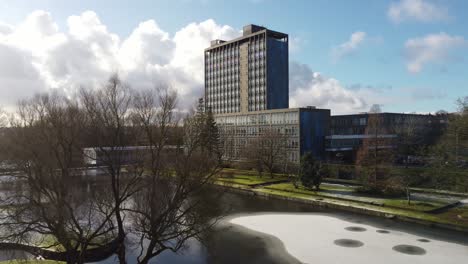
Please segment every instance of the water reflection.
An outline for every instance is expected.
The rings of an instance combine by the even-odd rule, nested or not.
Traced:
[[[276,237],[255,231],[230,223],[230,216],[219,223],[213,231],[204,234],[198,239],[191,239],[183,250],[177,253],[167,251],[153,259],[150,263],[173,263],[180,264],[227,263],[300,263],[296,258],[287,253],[283,243]],[[323,214],[347,220],[352,223],[363,223],[376,229],[371,232],[350,232],[341,228],[341,232],[351,235],[386,233],[385,237],[397,232],[408,233],[419,236],[419,243],[428,238],[433,238],[468,245],[468,238],[453,232],[425,228],[418,225],[397,222],[393,220],[370,217],[354,214],[314,208],[308,205],[278,200],[269,200],[259,197],[230,193],[226,193],[219,201],[229,212],[232,217],[254,213],[280,212],[285,213],[306,213]],[[356,245],[360,246],[357,250],[367,247],[367,241],[354,239],[358,243],[346,241],[334,242],[343,245]],[[136,263],[135,259],[139,251],[133,247],[128,247],[128,264]],[[344,236],[327,239],[327,244],[339,248],[332,243],[336,240],[351,239]],[[112,256],[107,259],[99,262],[105,264],[116,263],[116,258]],[[5,260],[20,257],[20,255],[0,254]],[[347,226],[360,229],[351,231],[365,231],[363,227],[353,226]],[[432,244],[424,242],[424,246]],[[393,230],[390,234],[386,229]],[[22,254],[22,252],[16,252],[16,254]],[[412,252],[413,247],[408,250]]]

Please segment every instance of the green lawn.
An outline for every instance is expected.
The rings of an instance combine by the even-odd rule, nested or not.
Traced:
[[[337,199],[341,199],[364,203],[404,209],[418,211],[424,211],[433,209],[444,205],[444,203],[440,201],[423,202],[413,201],[409,206],[405,197],[399,198],[394,198],[390,199],[382,197],[373,197],[359,196],[354,193],[354,187],[332,185],[328,184],[323,184],[320,186],[320,190],[309,190],[300,185],[297,189],[290,183],[282,183],[280,184],[275,184],[264,187],[266,189],[276,190],[296,193],[318,197],[323,197]]]
[[[437,208],[445,205],[443,201],[438,201],[436,200],[428,202],[413,201],[409,205],[405,197],[397,198],[373,197],[357,195],[354,191],[356,187],[324,183],[320,185],[320,190],[317,191],[305,188],[299,184],[299,188],[295,188],[292,183],[280,183],[269,185],[264,187],[265,189],[276,190],[308,195],[316,197],[323,197],[348,200],[370,204],[373,204],[382,206],[399,208],[407,210],[421,211],[421,212]],[[232,169],[226,169],[222,171],[231,177],[222,177],[217,180],[223,183],[234,184],[246,186],[256,184],[260,184],[274,182],[278,180],[287,179],[283,176],[277,175],[273,178],[266,176],[259,177],[258,175],[255,175],[255,171],[247,171]]]
[[[268,177],[262,176],[264,177],[252,176],[236,175],[231,178],[226,178],[222,177],[217,179],[217,180],[222,182],[239,184],[244,185],[262,184],[265,183],[274,182],[282,179],[278,178],[274,178],[272,179]]]
[[[43,235],[39,238],[37,238],[30,242],[34,245],[46,250],[54,251],[59,252],[64,252],[65,250],[64,246],[58,242],[55,236],[49,234],[47,235]],[[101,240],[95,240],[92,242],[103,244],[108,243],[108,241],[106,241],[102,238],[99,239]],[[89,250],[98,247],[98,245],[92,244],[94,245],[90,245],[86,248]]]
[[[384,205],[389,206],[397,207],[399,208],[412,210],[421,211],[426,211],[434,209],[446,205],[445,203],[434,201],[429,202],[423,201],[425,202],[419,201],[411,201],[409,205],[407,199],[387,199],[384,203]]]
[[[254,170],[245,170],[230,168],[224,168],[222,171],[222,173],[231,173],[237,175],[256,176],[258,176],[258,172]],[[273,176],[274,178],[278,178],[285,177],[285,175],[280,173],[273,173]],[[270,178],[270,174],[264,170],[263,175],[266,178]]]
[[[287,179],[284,175],[274,174],[273,178],[266,174],[260,177],[256,171],[241,170],[233,169],[223,169],[221,173],[219,178],[216,180],[223,183],[229,183],[243,185],[250,185],[267,183],[274,182]]]
[[[443,214],[430,214],[415,210],[411,210],[400,208],[383,207],[374,205],[366,204],[361,202],[340,200],[327,197],[317,196],[313,196],[309,194],[301,193],[290,192],[278,190],[262,188],[257,190],[266,193],[278,195],[286,197],[299,198],[306,200],[318,200],[324,203],[335,204],[344,206],[348,206],[382,212],[388,214],[410,217],[417,219],[445,224],[453,224],[464,227],[464,228],[468,228],[468,209],[462,209],[456,208],[449,211]],[[455,212],[463,212],[464,218],[458,221],[454,221],[454,217],[456,217]]]
[[[468,226],[468,207],[467,205],[459,207],[453,208],[444,213],[438,214],[439,217],[448,221],[455,224],[459,225]]]
[[[54,236],[50,235],[43,235],[37,242],[38,246],[48,250],[61,252],[65,250],[65,249],[62,245],[58,243],[56,238]]]
[[[447,224],[453,224],[468,228],[468,207],[457,207],[440,214],[431,214],[424,212],[446,205],[446,201],[438,200],[424,201],[418,201],[412,200],[410,205],[407,202],[406,197],[396,198],[392,198],[365,196],[354,193],[355,186],[344,186],[326,183],[321,184],[319,191],[307,189],[300,185],[296,189],[291,182],[267,185],[255,190],[260,192],[278,195],[286,197],[297,198],[308,200],[315,200],[327,203],[379,211],[384,213],[405,216],[423,220]],[[231,184],[232,187],[243,188],[253,184],[267,183],[287,179],[282,175],[275,174],[273,179],[266,175],[260,178],[255,171],[247,170],[229,169],[225,169],[221,172],[225,177],[218,178],[218,183],[223,184]],[[425,191],[423,189],[418,191]]]

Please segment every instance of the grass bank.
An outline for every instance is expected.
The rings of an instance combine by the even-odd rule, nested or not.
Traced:
[[[310,190],[300,185],[296,188],[291,182],[275,183],[275,181],[288,179],[282,175],[276,175],[272,178],[264,176],[260,177],[256,175],[254,171],[248,171],[229,169],[222,172],[228,171],[228,177],[221,177],[217,184],[247,192],[252,192],[259,195],[305,203],[374,215],[385,217],[394,217],[402,220],[424,224],[431,226],[435,226],[468,232],[468,206],[460,206],[439,214],[431,214],[426,212],[433,209],[441,207],[447,204],[446,200],[438,200],[435,198],[428,201],[419,201],[413,200],[409,205],[405,197],[392,198],[375,196],[368,196],[357,194],[354,190],[356,186],[324,183],[319,190]],[[260,183],[272,183],[255,189],[250,186]],[[444,192],[443,194],[447,196],[451,192]],[[424,188],[417,191],[425,192]],[[431,189],[427,193],[433,193]]]

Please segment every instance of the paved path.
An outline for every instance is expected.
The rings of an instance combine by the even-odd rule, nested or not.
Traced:
[[[289,182],[289,180],[285,179],[287,180],[278,180],[269,182],[254,184],[249,184],[248,186],[252,188],[256,188],[263,187],[276,184]]]

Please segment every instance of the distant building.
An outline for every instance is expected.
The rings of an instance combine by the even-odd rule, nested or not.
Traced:
[[[210,47],[205,50],[205,103],[215,114],[234,113],[286,108],[289,106],[288,71],[288,35],[255,25],[248,25],[243,28],[243,36],[230,41],[218,40],[213,40]]]
[[[370,116],[375,115],[380,119],[381,133],[379,137],[389,139],[384,141],[388,145],[379,147],[386,148],[396,148],[398,143],[399,129],[409,123],[416,129],[425,131],[422,144],[432,144],[439,137],[447,123],[447,116],[394,113],[360,113],[362,114],[342,115],[331,116],[330,134],[326,138],[326,150],[328,160],[340,160],[350,162],[355,161],[357,152],[362,145],[364,139],[373,137],[375,135],[369,135],[366,130],[368,126]]]
[[[330,110],[326,109],[317,109],[313,107],[289,109],[289,98],[288,35],[255,25],[248,25],[243,28],[243,36],[230,41],[218,40],[213,40],[210,47],[205,50],[205,108],[215,113],[215,119],[222,133],[232,137],[232,152],[225,152],[229,159],[241,159],[240,155],[244,146],[248,145],[250,140],[261,135],[267,129],[273,129],[281,134],[286,142],[285,151],[289,160],[298,163],[302,154],[309,151],[320,159],[325,158],[325,137],[328,133],[329,126]]]
[[[120,147],[89,147],[83,149],[84,164],[87,166],[106,166],[112,163],[123,165],[129,165],[141,163],[148,162],[151,156],[151,152],[155,150],[150,146],[122,146]],[[172,145],[166,145],[163,150],[169,159],[173,156],[170,156],[179,151],[184,150],[178,146]]]
[[[316,157],[320,158],[324,157],[325,141],[325,137],[328,133],[330,118],[330,110],[326,109],[318,109],[312,108],[300,108],[280,109],[251,112],[243,114],[220,114],[215,116],[216,122],[224,135],[230,135],[232,140],[231,143],[232,151],[230,158],[236,160],[241,158],[242,150],[251,140],[260,135],[268,129],[279,132],[284,138],[286,147],[285,149],[286,157],[291,161],[297,163],[300,161],[300,157],[306,152],[311,152]]]

